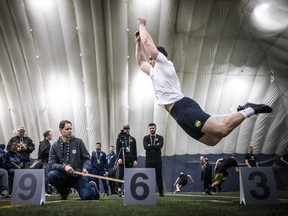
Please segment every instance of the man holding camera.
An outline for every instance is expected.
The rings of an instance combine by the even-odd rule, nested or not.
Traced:
[[[116,142],[116,146],[117,162],[119,169],[118,175],[118,179],[124,180],[124,167],[127,168],[137,167],[137,148],[136,139],[130,135],[130,126],[128,125],[124,125],[123,128],[119,134]],[[118,184],[118,196],[122,198],[122,184],[120,181]]]
[[[26,135],[26,130],[24,126],[20,126],[17,131],[17,132],[16,136],[12,137],[9,141],[7,147],[7,151],[9,151],[13,142],[15,142],[17,143],[19,148],[18,147],[17,151],[21,156],[22,157],[25,168],[29,168],[30,166],[30,155],[35,149],[35,144],[34,144],[32,139]]]

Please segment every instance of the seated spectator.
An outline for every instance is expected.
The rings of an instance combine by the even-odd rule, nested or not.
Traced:
[[[15,169],[20,169],[24,168],[24,163],[23,163],[21,155],[18,152],[19,145],[15,142],[12,142],[10,146],[10,149],[2,156],[3,162],[3,167],[8,171],[9,181],[9,192],[11,193],[13,187],[13,183],[15,171]]]
[[[0,144],[0,197],[9,197],[9,190],[8,177],[8,173],[3,167],[3,163],[2,156],[4,155],[5,151],[4,152],[5,146],[5,144]]]

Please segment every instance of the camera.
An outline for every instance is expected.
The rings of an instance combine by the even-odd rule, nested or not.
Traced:
[[[130,137],[129,133],[124,132],[124,130],[121,130],[119,134],[118,135],[119,141],[121,142],[122,146],[122,147],[126,148],[127,144],[128,146],[129,139],[129,135]]]
[[[124,138],[124,139],[128,137],[130,135],[125,132],[123,131],[125,130],[121,130],[119,134],[118,135],[119,138]]]

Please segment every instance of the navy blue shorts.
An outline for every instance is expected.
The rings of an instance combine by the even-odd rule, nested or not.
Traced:
[[[188,182],[188,180],[186,179],[182,179],[180,178],[177,183],[182,186],[185,186]]]
[[[193,138],[197,140],[199,140],[204,134],[201,130],[203,126],[207,120],[210,116],[210,115],[204,112],[201,108],[197,102],[190,98],[186,97],[185,97],[180,100],[176,102],[172,108],[170,113],[171,115],[186,133]]]

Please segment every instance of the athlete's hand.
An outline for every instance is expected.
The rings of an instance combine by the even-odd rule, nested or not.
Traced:
[[[138,18],[138,23],[139,25],[143,24],[145,27],[146,23],[146,18]]]

